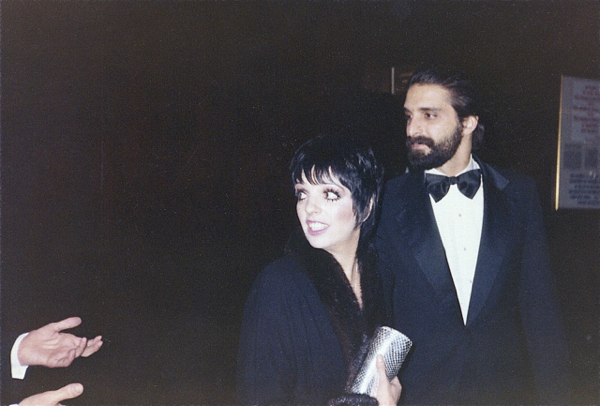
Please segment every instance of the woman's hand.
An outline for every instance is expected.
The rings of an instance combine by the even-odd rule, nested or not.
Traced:
[[[382,355],[377,355],[376,366],[378,374],[378,385],[376,398],[380,406],[395,406],[398,402],[400,398],[402,387],[397,376],[390,382],[387,377],[385,369],[385,363]]]

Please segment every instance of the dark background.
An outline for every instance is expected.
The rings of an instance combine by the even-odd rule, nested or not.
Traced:
[[[243,304],[253,279],[263,266],[280,255],[287,236],[295,221],[287,164],[295,148],[319,132],[344,128],[368,132],[390,177],[404,170],[403,130],[400,119],[401,94],[389,94],[389,69],[407,73],[420,61],[435,60],[465,68],[483,84],[490,104],[487,147],[479,154],[483,159],[534,176],[539,188],[571,346],[578,404],[599,403],[599,220],[598,211],[554,210],[552,198],[555,174],[561,75],[600,79],[600,3],[596,1],[387,1],[376,2],[92,1],[4,0],[1,4],[1,273],[2,346],[10,345],[8,337],[69,316],[84,318],[76,334],[105,336],[105,347],[91,358],[77,360],[68,370],[30,370],[26,382],[32,392],[52,389],[77,380],[85,385],[85,394],[67,404],[234,404],[236,344]]]

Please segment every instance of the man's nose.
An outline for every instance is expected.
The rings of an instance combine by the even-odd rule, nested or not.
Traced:
[[[414,136],[418,135],[422,135],[422,126],[419,120],[414,118],[411,119],[411,120],[407,122],[406,131],[407,136],[411,137]]]

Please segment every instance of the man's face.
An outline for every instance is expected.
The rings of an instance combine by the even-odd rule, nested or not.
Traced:
[[[407,93],[404,107],[407,123],[406,131],[407,135],[408,160],[413,167],[426,169],[437,168],[441,166],[454,156],[461,142],[463,127],[459,120],[456,112],[451,104],[451,93],[442,86],[433,84],[417,84],[410,87]]]

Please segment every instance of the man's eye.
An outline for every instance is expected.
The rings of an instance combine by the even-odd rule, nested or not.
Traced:
[[[429,119],[433,119],[436,118],[436,115],[432,113],[425,113],[425,117]]]

